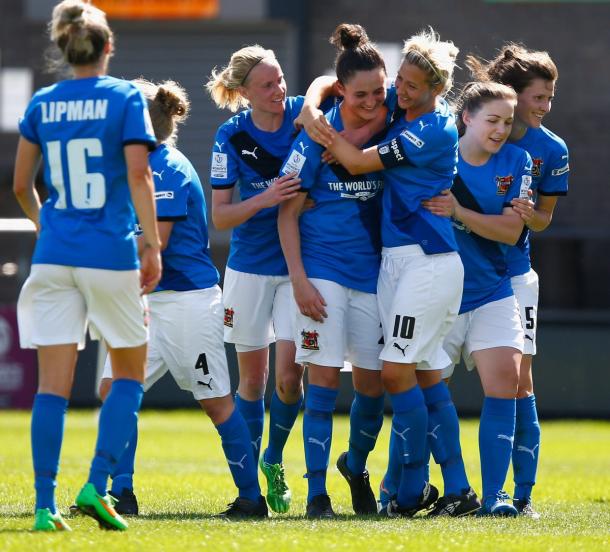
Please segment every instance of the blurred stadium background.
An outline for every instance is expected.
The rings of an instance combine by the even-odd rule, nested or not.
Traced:
[[[180,134],[179,147],[191,159],[205,183],[215,130],[231,113],[216,110],[202,86],[213,67],[225,64],[233,50],[254,42],[275,50],[284,69],[290,95],[303,93],[314,76],[332,71],[334,52],[327,39],[338,22],[359,22],[383,50],[391,77],[399,63],[402,40],[429,24],[445,39],[452,39],[460,49],[459,65],[469,51],[490,58],[505,41],[521,41],[530,47],[549,51],[561,72],[553,110],[544,123],[567,141],[571,159],[570,194],[558,202],[552,227],[533,238],[533,264],[541,279],[538,343],[535,371],[538,404],[542,417],[610,417],[609,385],[610,353],[610,133],[610,75],[607,58],[610,53],[610,3],[606,0],[384,0],[171,0],[94,0],[110,17],[117,40],[117,52],[111,63],[110,74],[128,79],[143,76],[151,80],[174,79],[187,88],[193,105],[192,115]],[[14,308],[20,287],[28,275],[35,235],[19,222],[22,215],[11,191],[14,153],[18,137],[17,122],[34,89],[53,82],[54,76],[44,73],[44,51],[48,43],[45,28],[55,0],[2,0],[0,23],[0,408],[29,407],[35,388],[35,354],[19,350]],[[95,405],[96,344],[90,344],[80,359],[72,402],[76,406]],[[461,415],[478,415],[481,394],[477,376],[459,370],[453,384],[455,402]],[[189,395],[180,391],[168,376],[147,394],[144,406],[173,407],[194,405]],[[211,231],[212,254],[222,273],[231,233]],[[345,373],[339,409],[347,410],[351,397],[350,377]],[[456,86],[468,79],[465,71],[457,71]],[[234,376],[235,354],[228,350]]]

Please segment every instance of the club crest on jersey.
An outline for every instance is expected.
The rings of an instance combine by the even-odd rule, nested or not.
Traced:
[[[540,177],[541,175],[541,168],[544,163],[542,158],[533,158],[532,161],[532,176],[535,177]]]
[[[312,331],[302,330],[301,335],[302,338],[301,347],[303,349],[319,351],[319,346],[318,341],[319,333],[314,330]]]
[[[496,176],[495,178],[497,189],[497,195],[506,195],[507,192],[512,184],[513,180],[512,174],[507,176]]]
[[[229,307],[224,309],[224,326],[232,328],[233,326],[234,309]]]

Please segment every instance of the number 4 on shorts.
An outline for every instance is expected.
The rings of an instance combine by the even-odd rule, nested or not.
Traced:
[[[195,369],[202,369],[203,373],[203,375],[209,375],[209,371],[207,363],[207,361],[205,353],[201,353],[199,356],[195,365]]]

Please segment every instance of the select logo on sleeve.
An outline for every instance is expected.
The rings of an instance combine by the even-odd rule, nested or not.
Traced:
[[[174,199],[174,192],[172,191],[158,191],[160,192],[155,192],[154,197],[155,195],[155,200],[164,199]]]
[[[228,168],[227,153],[214,152],[212,156],[211,173],[211,177],[214,178],[226,179],[228,174]]]

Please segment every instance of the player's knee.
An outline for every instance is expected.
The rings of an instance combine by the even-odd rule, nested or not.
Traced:
[[[264,394],[266,386],[268,374],[262,371],[258,371],[242,375],[240,378],[239,386],[241,391],[246,392],[250,396],[261,396]]]
[[[276,375],[276,390],[280,398],[286,403],[286,399],[295,399],[299,397],[303,394],[302,377],[302,372],[297,373],[291,373],[279,375]]]

